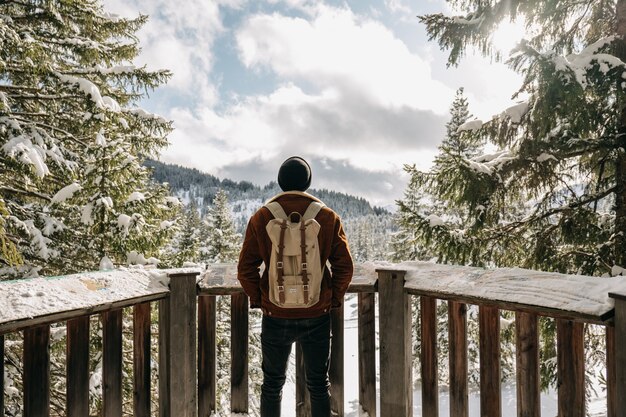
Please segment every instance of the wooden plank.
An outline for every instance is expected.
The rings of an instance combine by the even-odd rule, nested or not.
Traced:
[[[232,263],[230,264],[213,264],[208,266],[207,272],[199,283],[199,290],[201,295],[229,295],[244,292],[237,278],[237,264]],[[378,277],[375,268],[375,264],[371,263],[366,264],[356,263],[354,266],[354,271],[353,278],[348,288],[347,292],[365,292],[372,293],[376,292],[376,282]]]
[[[68,417],[83,417],[89,415],[89,345],[90,341],[89,332],[89,327],[90,319],[88,315],[67,321],[67,345],[66,349],[67,359],[66,384],[66,407]]]
[[[358,341],[359,347],[358,351],[359,375],[359,403],[363,409],[371,417],[376,417],[376,350],[375,345],[376,341],[375,318],[375,293],[358,293]]]
[[[235,294],[231,296],[231,413],[248,414],[248,351],[248,297],[244,294]]]
[[[151,323],[151,307],[150,303],[143,303],[134,306],[133,313],[133,408],[135,417],[151,417],[151,331],[150,327]]]
[[[5,349],[4,336],[0,334],[0,416],[5,416],[4,403],[4,378],[5,374],[4,361],[4,355]]]
[[[198,300],[198,413],[199,417],[208,417],[216,412],[216,365],[217,361],[216,350],[216,296],[201,296]]]
[[[468,373],[467,350],[467,309],[465,304],[451,301],[448,304],[449,328],[449,357],[450,415],[457,417],[468,417]]]
[[[165,364],[168,368],[167,375],[169,382],[166,386],[169,390],[169,397],[165,405],[170,408],[165,412],[167,416],[193,417],[197,415],[197,335],[197,292],[196,279],[198,272],[170,274],[170,295],[169,302],[165,306],[168,310],[167,319],[170,328],[166,332],[166,352],[169,357]]]
[[[585,314],[577,312],[546,308],[541,306],[518,303],[508,302],[461,294],[448,294],[433,290],[408,288],[407,287],[406,292],[411,295],[426,296],[436,298],[443,300],[476,305],[483,305],[497,308],[503,310],[533,314],[538,314],[544,316],[578,322],[604,325],[613,315],[613,309],[598,315]]]
[[[37,325],[64,321],[86,315],[90,315],[106,311],[166,297],[169,291],[167,283],[162,274],[156,274],[152,271],[138,270],[124,270],[102,271],[55,277],[27,279],[0,282],[0,333],[12,332]],[[38,295],[27,298],[28,303],[24,303],[24,293]],[[10,308],[14,305],[20,305],[20,309]]]
[[[412,416],[411,346],[411,310],[408,296],[404,293],[404,271],[394,271],[380,270],[378,282],[379,292],[380,377],[380,417]]]
[[[170,297],[159,302],[158,310],[159,320],[159,346],[158,350],[159,366],[158,391],[159,409],[159,417],[171,417],[171,380],[170,370],[171,366],[170,356],[171,348],[169,342],[171,338],[170,333],[171,326],[170,311]]]
[[[331,309],[331,341],[330,364],[329,374],[331,401],[331,412],[338,416],[344,416],[344,308],[342,303],[341,308]]]
[[[24,417],[49,417],[50,391],[50,354],[49,350],[50,328],[48,325],[34,327],[24,330],[24,346],[23,353],[24,371],[23,378],[24,400]]]
[[[615,329],[614,327],[606,326],[606,370],[607,392],[607,417],[617,417],[617,411],[616,372]]]
[[[159,293],[150,295],[126,299],[114,302],[95,305],[89,307],[50,314],[39,315],[14,321],[6,322],[0,324],[0,335],[24,330],[30,327],[52,324],[69,320],[87,315],[91,315],[105,312],[111,310],[134,306],[134,305],[146,302],[157,301],[167,297],[167,293]]]
[[[584,417],[586,415],[585,410],[585,386],[584,363],[584,325],[581,323],[575,323],[571,321],[561,320],[557,320],[557,380],[558,402],[558,416]]]
[[[516,347],[517,417],[541,417],[540,393],[539,352],[538,318],[536,314],[517,312],[515,315]]]
[[[123,310],[119,309],[106,312],[102,314],[103,334],[103,417],[118,417],[122,415],[122,320]]]
[[[626,413],[626,395],[623,394],[626,392],[626,294],[610,294],[615,300],[615,355],[614,359],[615,363],[615,392],[620,394],[616,395],[615,404],[616,416],[623,417]]]
[[[501,309],[517,311],[522,307],[532,312],[557,317],[601,323],[613,316],[613,303],[608,296],[609,291],[626,290],[626,280],[616,277],[599,280],[595,277],[554,273],[515,268],[507,268],[487,269],[472,267],[436,264],[420,262],[406,262],[393,267],[406,269],[406,287],[408,292],[477,305],[492,305]]]
[[[502,412],[501,399],[500,349],[500,314],[499,309],[493,307],[483,306],[479,306],[479,340],[480,362],[480,404],[481,416],[486,417],[500,417]]]
[[[420,297],[421,343],[420,359],[421,363],[422,395],[422,416],[427,417],[435,417],[439,415],[438,367],[437,358],[437,300],[429,297]]]
[[[306,382],[306,373],[302,348],[300,342],[296,342],[296,357],[295,361],[296,367],[296,417],[309,417],[311,414],[311,406],[310,397]]]

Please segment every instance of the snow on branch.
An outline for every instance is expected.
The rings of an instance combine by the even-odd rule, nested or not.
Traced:
[[[556,71],[573,74],[576,81],[584,88],[587,84],[587,72],[593,68],[594,64],[598,64],[600,72],[604,74],[608,73],[612,68],[621,67],[625,67],[626,65],[622,60],[612,54],[599,52],[616,39],[613,35],[599,40],[583,49],[579,54],[573,53],[566,56],[555,55],[550,57],[554,64]]]
[[[507,162],[516,159],[512,152],[505,150],[489,154],[480,155],[480,156],[465,160],[469,168],[477,172],[491,175],[496,171],[500,170],[503,165]]]
[[[458,127],[457,132],[467,131],[471,131],[473,132],[478,130],[482,128],[483,124],[484,124],[482,120],[477,119],[475,120],[469,121],[462,124]]]
[[[52,203],[61,203],[72,197],[75,192],[80,190],[83,188],[77,183],[75,182],[66,186],[60,190],[54,195],[52,199]]]
[[[89,96],[96,106],[101,109],[108,109],[114,112],[120,112],[121,108],[117,102],[112,98],[108,96],[102,96],[100,90],[96,84],[84,78],[63,74],[56,72],[55,74],[62,82],[74,85],[85,94]]]

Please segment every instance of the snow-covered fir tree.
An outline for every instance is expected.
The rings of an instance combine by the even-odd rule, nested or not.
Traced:
[[[441,250],[454,250],[443,245],[440,247],[432,243],[439,225],[443,225],[445,219],[459,229],[465,228],[470,220],[466,209],[463,205],[450,206],[447,201],[465,198],[464,193],[473,193],[472,189],[464,189],[458,186],[459,168],[466,159],[476,155],[479,150],[480,142],[459,133],[458,129],[465,124],[470,116],[467,99],[463,96],[463,88],[459,88],[450,108],[450,119],[446,126],[447,133],[439,147],[439,151],[429,172],[422,172],[416,169],[414,165],[405,165],[405,171],[411,176],[403,200],[398,201],[398,216],[400,231],[395,240],[396,259],[400,260],[399,255],[411,256],[408,260],[422,259],[437,255],[445,260],[447,255]],[[462,258],[458,261],[462,263],[466,260]]]
[[[229,262],[233,262],[237,260],[241,246],[241,235],[235,231],[227,195],[223,190],[219,190],[216,195],[213,201],[213,205],[208,209],[206,220],[209,226],[209,232],[207,241],[202,243],[206,246],[206,250],[205,260],[212,263]]]
[[[204,245],[203,238],[203,227],[207,224],[201,220],[198,208],[194,201],[193,201],[183,209],[182,216],[178,219],[177,231],[168,248],[166,257],[171,265],[178,267],[182,266],[186,263],[197,263],[202,257],[201,249]]]
[[[6,259],[0,258],[2,277],[63,273],[96,268],[105,256],[117,263],[125,263],[129,251],[155,256],[169,233],[161,224],[174,215],[174,201],[168,201],[166,189],[149,181],[150,173],[141,163],[144,158],[156,155],[167,142],[170,122],[141,110],[136,104],[147,92],[165,81],[169,75],[166,71],[151,71],[131,65],[139,50],[135,33],[147,19],[144,15],[134,19],[123,19],[107,14],[98,1],[0,2],[0,170],[0,186],[7,213],[5,224],[6,235],[17,248],[24,261],[23,267],[10,267]]]
[[[492,34],[497,25],[508,20],[524,19],[528,30],[527,38],[521,42],[506,62],[525,77],[516,95],[524,100],[488,121],[471,121],[459,127],[460,136],[473,143],[487,142],[491,151],[464,157],[447,180],[447,187],[455,191],[446,197],[448,208],[466,210],[468,220],[462,224],[446,221],[436,224],[433,233],[433,244],[446,260],[476,264],[514,265],[551,271],[582,273],[592,275],[619,275],[626,261],[626,85],[622,77],[626,55],[626,9],[622,0],[505,2],[472,0],[450,2],[463,10],[462,16],[428,15],[421,17],[431,38],[450,51],[449,64],[455,65],[467,50],[473,48],[495,59],[500,59],[502,54],[493,47]],[[426,219],[416,214],[414,222],[424,224]]]
[[[138,101],[169,77],[168,71],[150,71],[132,65],[140,49],[135,34],[148,18],[124,19],[108,14],[97,0],[69,1],[0,1],[0,244],[0,279],[68,273],[127,263],[156,263],[161,249],[171,233],[170,229],[178,210],[179,200],[169,197],[165,187],[151,180],[151,173],[143,164],[144,158],[155,157],[166,142],[171,123],[136,106]],[[51,329],[51,413],[62,414],[64,408],[65,326],[61,323]],[[18,334],[7,335],[6,370],[12,387],[5,403],[7,415],[21,415],[23,406],[20,397],[22,366],[22,341]],[[98,415],[101,402],[101,356],[91,355],[91,412]],[[98,316],[92,316],[91,337],[93,349],[100,347],[101,337]],[[125,413],[132,402],[132,388],[124,384]],[[125,348],[130,345],[125,331]],[[131,371],[125,358],[125,372]]]
[[[514,96],[521,101],[488,121],[472,120],[457,126],[458,142],[469,144],[471,152],[461,153],[454,158],[443,148],[441,153],[452,162],[447,168],[437,163],[429,173],[410,170],[412,181],[430,193],[445,211],[441,213],[403,207],[403,215],[414,227],[416,237],[429,245],[441,261],[476,265],[517,266],[553,271],[609,276],[623,274],[626,257],[626,86],[623,79],[626,56],[626,3],[622,0],[508,2],[504,1],[452,1],[451,5],[461,12],[459,16],[436,14],[421,17],[431,38],[450,51],[449,64],[455,65],[469,49],[498,60],[504,58],[492,43],[493,32],[500,23],[520,19],[525,20],[527,35],[507,60],[511,68],[521,73],[525,79]],[[554,321],[541,319],[543,385],[554,382]],[[587,354],[588,369],[594,369],[604,359],[596,351]],[[602,335],[590,339],[592,343],[603,343]],[[588,325],[585,331],[592,334],[598,330]]]

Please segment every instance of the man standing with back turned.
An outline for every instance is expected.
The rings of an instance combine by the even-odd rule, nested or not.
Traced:
[[[263,312],[262,331],[262,366],[264,378],[261,391],[261,417],[280,417],[281,401],[287,366],[292,344],[297,341],[301,344],[305,366],[306,380],[311,399],[312,417],[327,417],[331,416],[328,370],[329,372],[331,327],[330,310],[341,306],[353,273],[353,265],[346,238],[339,216],[316,198],[305,192],[311,184],[311,168],[301,157],[291,157],[281,165],[278,175],[278,184],[284,192],[273,198],[255,213],[249,221],[238,265],[238,278],[253,308],[261,308]],[[261,263],[265,264],[264,272],[260,274]]]

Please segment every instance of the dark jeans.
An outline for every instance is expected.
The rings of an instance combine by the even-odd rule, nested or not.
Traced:
[[[311,401],[312,417],[330,417],[330,396],[329,389],[330,385],[328,375],[330,359],[330,338],[331,328],[330,313],[317,318],[307,319],[282,319],[263,316],[261,337],[263,359],[262,366],[264,377],[261,392],[261,417],[279,417],[281,412],[280,408],[283,388],[285,382],[288,360],[293,343],[297,341],[301,344],[305,369],[306,381]]]

